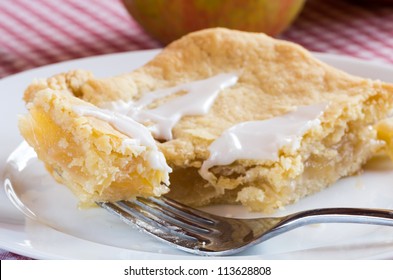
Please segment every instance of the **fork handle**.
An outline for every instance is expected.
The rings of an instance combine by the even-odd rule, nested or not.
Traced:
[[[268,218],[271,226],[267,231],[266,226],[266,218],[260,219],[261,226],[256,228],[260,231],[259,233],[259,237],[254,240],[253,244],[260,243],[278,235],[303,226],[311,224],[326,223],[346,223],[369,224],[387,226],[393,226],[393,210],[383,209],[357,208],[321,208],[317,209],[307,210],[281,217],[275,218]],[[256,238],[258,233],[254,232]],[[257,221],[258,219],[253,220]]]
[[[308,224],[325,223],[349,223],[368,224],[388,226],[393,226],[393,210],[381,209],[355,208],[323,208],[317,209],[307,210],[283,217],[282,221],[276,226],[276,230],[282,229],[289,230]]]

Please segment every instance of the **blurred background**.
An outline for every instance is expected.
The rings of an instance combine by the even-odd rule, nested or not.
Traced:
[[[209,26],[228,26],[233,28],[265,32],[276,37],[299,43],[309,50],[350,56],[393,65],[393,0],[372,0],[366,1],[344,0],[166,0],[63,0],[0,0],[0,78],[36,67],[77,58],[120,52],[161,48],[179,36],[193,30]],[[25,259],[27,258],[0,249],[0,259]]]
[[[393,1],[389,0],[346,0],[239,0],[125,0],[132,17],[121,0],[34,0],[1,0],[0,5],[0,77],[47,64],[83,57],[120,52],[147,49],[160,48],[175,38],[188,31],[212,25],[227,25],[233,28],[267,32],[272,35],[298,43],[313,51],[324,52],[347,55],[364,59],[393,64]]]

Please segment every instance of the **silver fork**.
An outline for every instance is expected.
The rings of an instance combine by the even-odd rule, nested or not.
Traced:
[[[102,207],[121,218],[125,223],[135,225],[144,231],[184,251],[200,255],[210,256],[231,255],[283,233],[305,225],[319,223],[354,223],[393,226],[393,210],[354,208],[323,208],[304,211],[281,217],[277,217],[246,219],[228,218],[211,214],[195,209],[186,206],[166,197],[158,198],[139,198],[132,200],[113,203],[97,203]]]

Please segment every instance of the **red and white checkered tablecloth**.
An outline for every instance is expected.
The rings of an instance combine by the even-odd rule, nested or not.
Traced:
[[[123,7],[120,0],[63,0],[59,1],[45,0],[1,0],[0,5],[0,77],[2,77],[32,68],[61,61],[77,58],[103,54],[161,47],[159,43],[149,37],[127,13]],[[363,6],[355,3],[360,1],[328,0],[308,0],[304,10],[289,30],[283,33],[280,37],[300,44],[312,51],[324,52],[347,55],[370,60],[393,64],[393,6],[379,6],[375,5]],[[0,249],[0,259],[26,259],[26,258]]]

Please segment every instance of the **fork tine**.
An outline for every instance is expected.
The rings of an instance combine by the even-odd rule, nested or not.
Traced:
[[[119,217],[124,222],[129,225],[136,226],[150,235],[172,246],[179,247],[183,250],[191,252],[193,248],[198,248],[203,247],[205,241],[200,241],[196,238],[185,235],[180,235],[159,224],[154,221],[147,219],[145,219],[143,215],[138,216],[134,216],[134,214],[124,210],[118,203],[102,203],[98,203],[100,206]]]
[[[196,219],[200,222],[205,223],[211,226],[219,221],[214,215],[209,213],[198,210],[199,209],[192,208],[174,200],[164,196],[159,199],[152,197],[149,198],[157,204],[161,206],[161,208],[169,211],[175,214],[181,215],[186,218],[192,220],[196,220]]]
[[[148,207],[157,213],[157,211],[161,212],[157,215],[164,215],[174,220],[175,223],[179,221],[184,225],[198,228],[199,230],[210,231],[214,226],[217,222],[217,220],[213,220],[213,217],[208,217],[208,213],[203,213],[203,215],[196,211],[194,211],[188,207],[180,204],[176,205],[176,208],[161,199],[149,198],[138,198],[136,203],[140,202],[142,207],[150,206]]]
[[[201,227],[197,224],[191,223],[180,216],[173,215],[172,213],[168,213],[164,210],[158,207],[154,204],[149,202],[149,200],[142,200],[138,198],[138,199],[127,201],[122,201],[121,204],[127,207],[127,211],[136,212],[141,215],[143,215],[148,218],[155,221],[155,222],[180,234],[184,234],[188,236],[192,236],[198,238],[203,238],[203,235],[211,233],[211,229],[205,227]]]
[[[204,235],[209,233],[209,231],[187,225],[172,218],[162,215],[160,211],[157,211],[142,203],[138,203],[136,199],[131,201],[122,201],[114,203],[106,203],[104,208],[111,211],[121,217],[123,221],[129,224],[133,224],[155,235],[170,235],[174,236],[174,239],[182,238],[191,239],[202,243],[207,241],[207,239]]]

